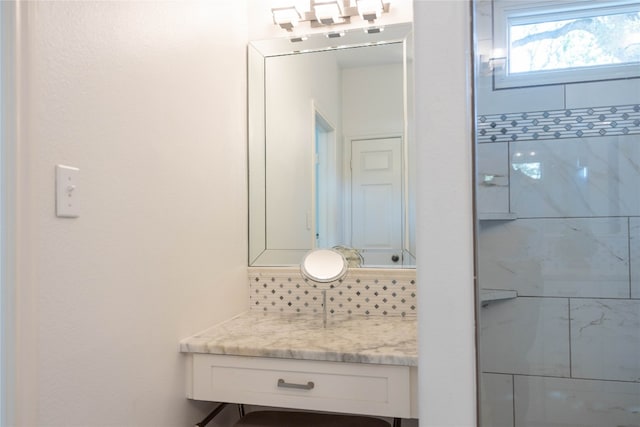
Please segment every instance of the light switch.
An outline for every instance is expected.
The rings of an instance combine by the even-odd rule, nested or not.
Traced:
[[[62,165],[56,165],[56,215],[59,217],[63,217],[74,218],[79,216],[78,181],[79,168]]]

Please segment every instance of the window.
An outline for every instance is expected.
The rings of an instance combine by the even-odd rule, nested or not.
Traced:
[[[603,79],[640,77],[640,1],[578,1],[530,2],[494,0],[494,48],[492,58],[496,88],[502,88],[599,80]]]

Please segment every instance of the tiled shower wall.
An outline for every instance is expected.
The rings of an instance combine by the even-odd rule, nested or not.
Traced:
[[[492,303],[480,309],[480,350],[482,427],[640,427],[640,79],[618,80],[502,90],[493,90],[491,75],[480,75],[476,81],[477,116],[477,161],[478,169],[477,210],[480,218],[518,218],[514,220],[481,220],[478,232],[478,279],[481,288],[516,290],[518,298]],[[491,1],[479,1],[476,15],[480,50],[491,47]]]
[[[490,304],[481,309],[480,359],[483,383],[483,427],[567,427],[640,426],[640,79],[568,85],[492,92],[486,84],[479,97],[490,111],[480,111],[476,129],[487,129],[484,135],[479,131],[477,157],[479,178],[477,205],[481,219],[483,213],[510,213],[518,219],[480,221],[478,240],[478,277],[481,288],[516,290],[518,298]],[[510,124],[516,117],[539,117],[548,120],[571,118],[580,127],[606,129],[578,137],[576,125],[562,126],[537,133]],[[625,115],[623,127],[607,116],[620,111]]]

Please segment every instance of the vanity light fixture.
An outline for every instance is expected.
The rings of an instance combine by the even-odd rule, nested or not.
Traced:
[[[357,0],[357,8],[358,12],[362,19],[367,21],[372,22],[379,19],[384,10],[384,5],[382,0]]]
[[[364,32],[368,34],[375,34],[380,33],[384,31],[384,27],[369,27],[364,29]]]
[[[326,34],[326,37],[331,39],[332,38],[339,38],[344,36],[345,34],[344,30],[339,32],[331,32]]]
[[[271,9],[274,23],[284,29],[290,32],[302,22],[308,22],[311,28],[352,23],[352,18],[360,16],[362,20],[371,23],[380,18],[382,14],[388,12],[391,4],[382,0],[282,0],[285,4],[289,2],[294,4],[293,6],[275,7]],[[372,33],[379,32],[374,30],[367,32]]]
[[[298,9],[294,6],[289,7],[272,8],[273,19],[275,24],[288,31],[292,31],[294,27],[298,25],[302,17],[302,15]]]
[[[338,0],[317,0],[313,2],[313,8],[315,15],[317,21],[324,25],[331,25],[345,22],[344,11],[344,5]]]

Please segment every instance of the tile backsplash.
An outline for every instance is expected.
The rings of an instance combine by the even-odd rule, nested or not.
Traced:
[[[523,112],[482,115],[478,116],[477,130],[479,143],[496,142],[506,142],[528,140],[539,140],[599,136],[608,136],[640,134],[640,104],[625,105],[566,109],[529,112]]]
[[[412,269],[386,269],[358,268],[349,270],[347,276],[332,289],[327,291],[327,309],[329,314],[385,316],[415,316],[417,311],[416,290],[416,271]],[[303,278],[298,268],[292,267],[249,267],[250,303],[251,310],[256,310],[289,313],[322,313],[322,293]]]

